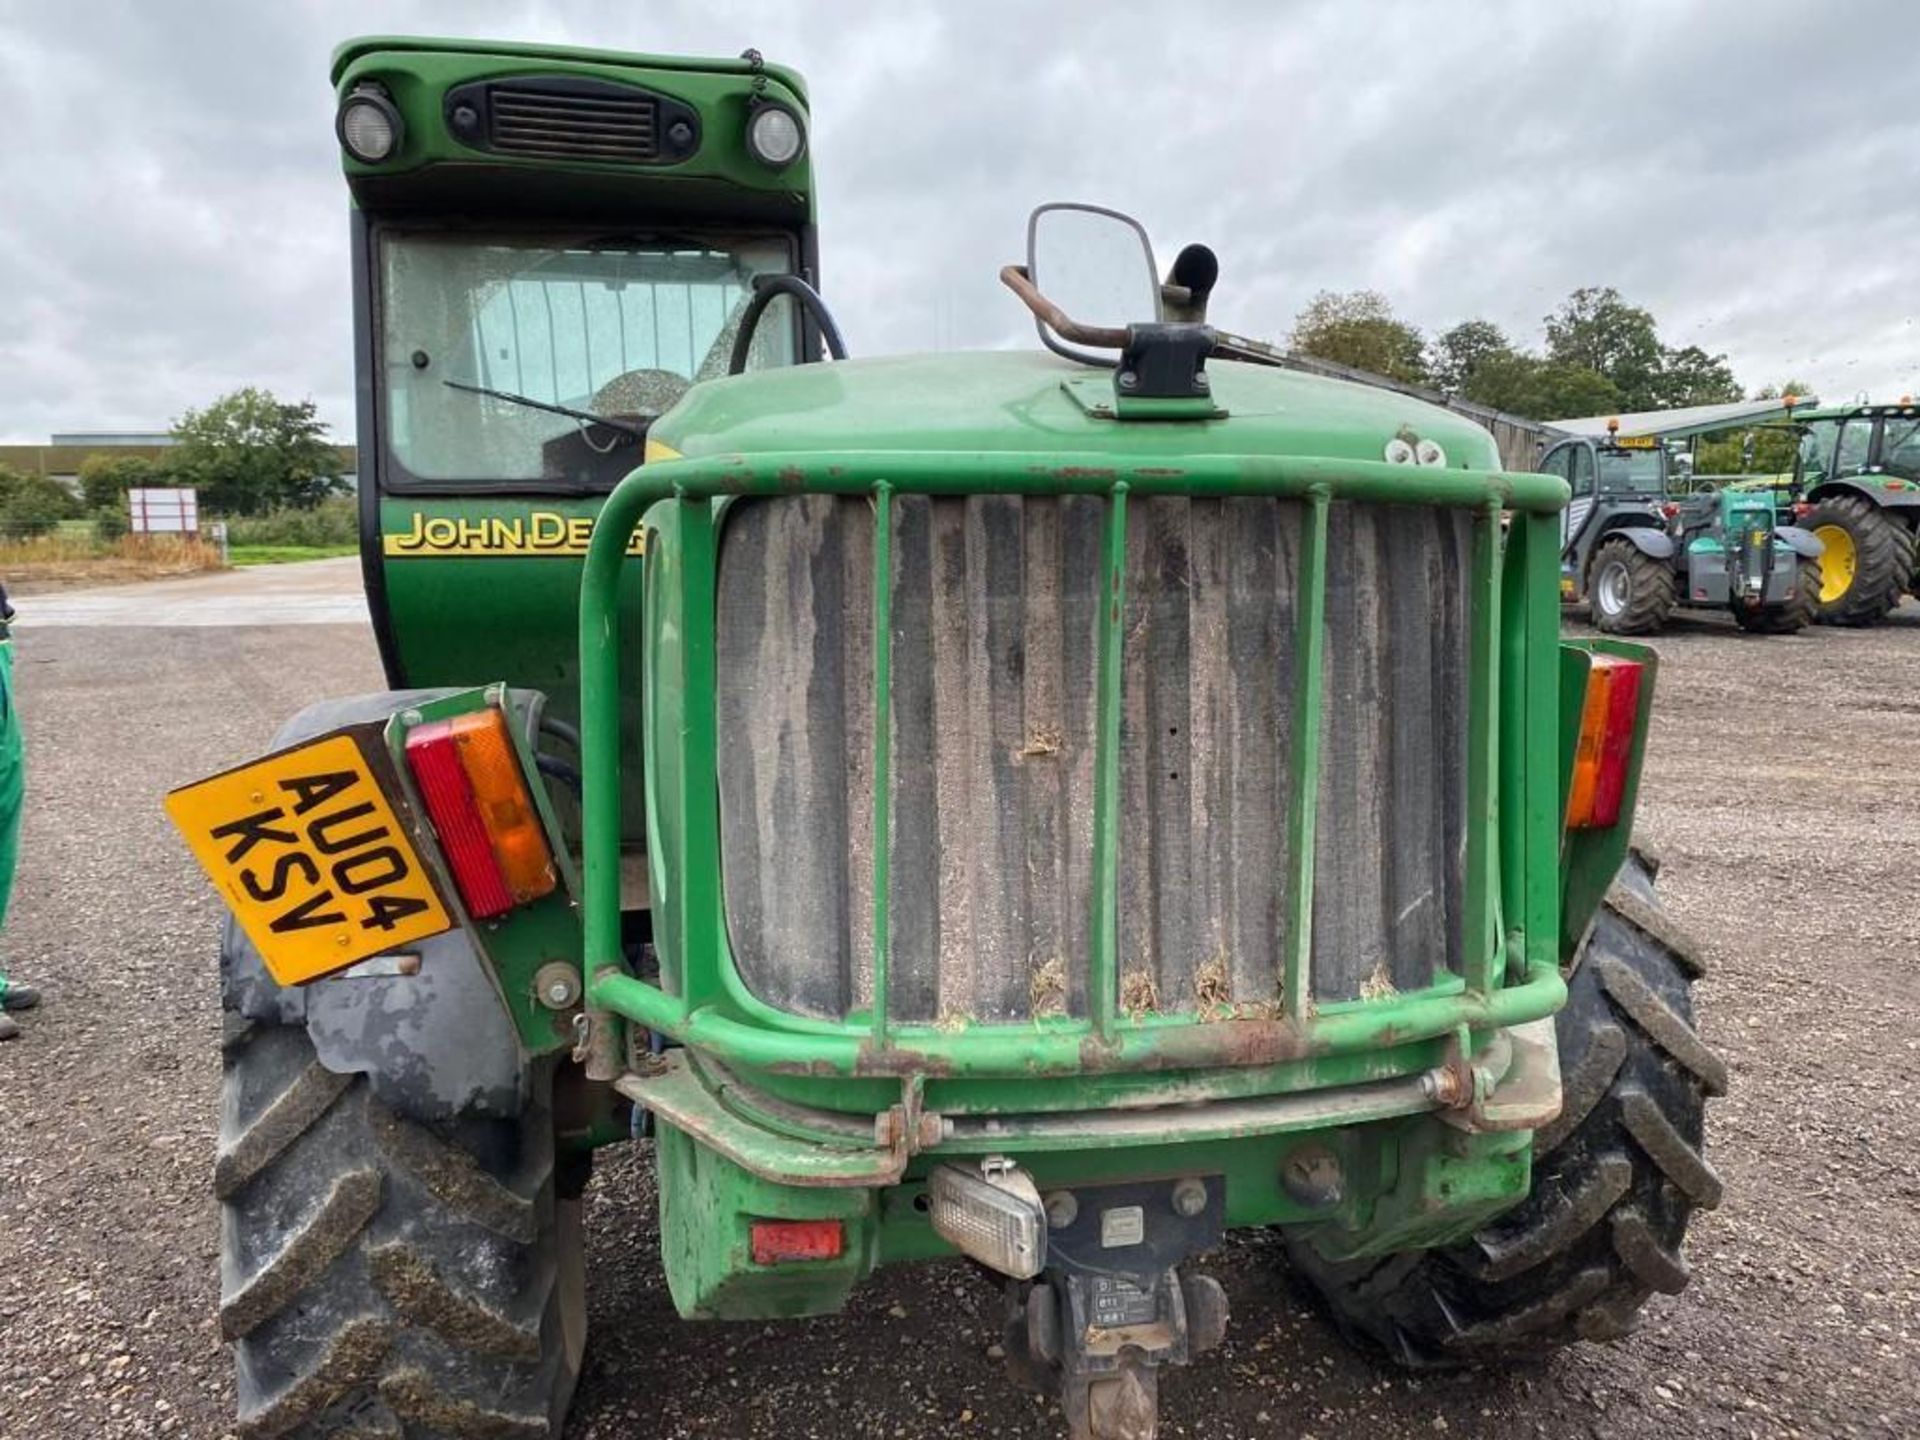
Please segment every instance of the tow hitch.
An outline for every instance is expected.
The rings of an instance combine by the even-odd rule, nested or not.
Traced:
[[[1181,1264],[1221,1242],[1224,1214],[1224,1182],[1219,1176],[1052,1191],[1040,1199],[1045,1228],[1040,1266],[1009,1283],[1006,1347],[1012,1369],[1022,1382],[1058,1397],[1073,1440],[1151,1440],[1157,1433],[1159,1367],[1182,1363],[1216,1346],[1223,1337],[1229,1310],[1223,1289],[1209,1277],[1179,1273]],[[1012,1167],[996,1159],[982,1167],[1005,1187]]]

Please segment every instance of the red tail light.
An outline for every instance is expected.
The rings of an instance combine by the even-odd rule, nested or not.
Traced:
[[[795,1261],[833,1260],[841,1255],[844,1243],[843,1224],[837,1220],[776,1221],[770,1220],[754,1220],[750,1228],[752,1261],[758,1265],[771,1265]]]
[[[470,917],[489,920],[554,890],[557,880],[549,848],[499,710],[485,709],[414,727],[407,736],[405,753],[445,857]]]
[[[1589,672],[1565,822],[1568,829],[1610,827],[1618,822],[1625,793],[1637,719],[1643,666],[1639,662],[1608,655],[1594,654]]]

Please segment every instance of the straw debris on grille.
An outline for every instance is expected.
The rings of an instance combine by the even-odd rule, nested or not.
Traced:
[[[1362,999],[1371,1001],[1389,998],[1400,993],[1387,972],[1386,965],[1382,960],[1361,983],[1360,994]]]
[[[1060,1016],[1066,1014],[1067,978],[1065,964],[1059,957],[1055,957],[1033,968],[1030,978],[1030,998],[1031,1014],[1036,1019],[1051,1016]]]
[[[1027,740],[1014,754],[1017,759],[1058,756],[1062,748],[1062,734],[1057,728],[1045,727],[1034,731]]]
[[[1159,1013],[1160,999],[1156,982],[1151,971],[1141,968],[1137,968],[1127,972],[1123,978],[1120,995],[1121,1008],[1133,1018],[1138,1019],[1145,1015]]]

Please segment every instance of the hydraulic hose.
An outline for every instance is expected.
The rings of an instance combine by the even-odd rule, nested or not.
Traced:
[[[847,351],[843,336],[820,294],[804,280],[792,275],[764,275],[753,278],[754,294],[742,316],[731,353],[727,372],[730,376],[744,373],[755,329],[762,314],[775,297],[782,294],[791,295],[805,308],[818,324],[830,355],[834,360],[846,360]]]

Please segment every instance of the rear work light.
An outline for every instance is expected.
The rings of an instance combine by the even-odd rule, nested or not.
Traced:
[[[1588,676],[1565,821],[1567,829],[1609,828],[1618,822],[1625,793],[1638,714],[1643,667],[1641,662],[1595,653]]]
[[[500,710],[491,707],[414,727],[405,740],[406,757],[466,909],[474,919],[490,919],[554,891],[558,880],[549,846]]]
[[[1037,1189],[1028,1175],[1000,1157],[986,1157],[978,1171],[950,1164],[936,1166],[930,1173],[928,1185],[929,1215],[934,1230],[962,1253],[1013,1279],[1031,1279],[1045,1268],[1047,1249],[1047,1218]]]

